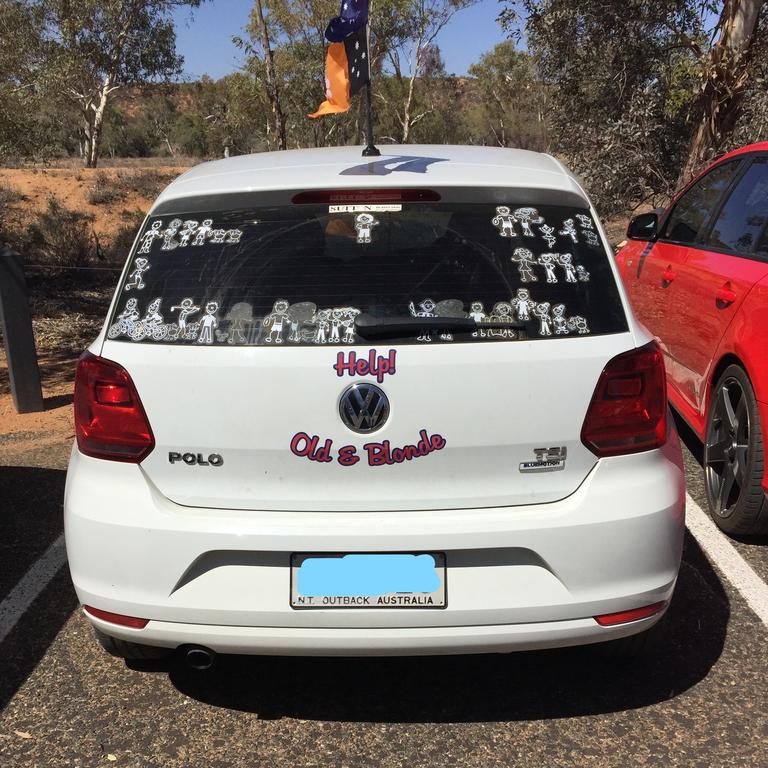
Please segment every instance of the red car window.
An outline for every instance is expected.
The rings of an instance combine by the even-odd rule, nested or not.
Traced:
[[[752,253],[768,221],[768,158],[757,158],[734,189],[719,215],[705,243],[712,248],[732,250],[738,253]],[[760,245],[765,249],[765,241]]]
[[[678,243],[695,243],[700,233],[712,214],[742,159],[737,159],[718,166],[704,176],[679,199],[672,212],[666,225],[663,238]]]

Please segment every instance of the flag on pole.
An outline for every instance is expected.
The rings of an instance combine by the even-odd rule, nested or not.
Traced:
[[[330,114],[342,113],[349,110],[351,99],[370,79],[370,67],[368,43],[368,18],[369,0],[343,0],[340,15],[331,21],[326,32],[326,37],[330,43],[327,51],[325,76],[326,86],[326,99],[310,117],[315,118]]]
[[[329,22],[325,35],[327,40],[332,43],[342,42],[351,34],[358,31],[367,25],[369,13],[369,0],[342,0],[340,14]]]

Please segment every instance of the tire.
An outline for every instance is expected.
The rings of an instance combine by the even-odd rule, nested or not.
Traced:
[[[707,419],[704,450],[705,485],[710,513],[716,524],[725,532],[732,535],[755,535],[768,534],[768,503],[762,484],[764,472],[764,448],[759,413],[753,387],[745,371],[739,365],[731,365],[723,373],[713,388]]]
[[[116,638],[106,634],[97,629],[94,629],[96,637],[99,643],[106,652],[112,656],[126,660],[141,661],[155,661],[167,659],[172,655],[173,651],[167,648],[163,648],[133,643]]]

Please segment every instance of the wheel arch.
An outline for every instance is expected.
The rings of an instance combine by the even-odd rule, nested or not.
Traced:
[[[711,402],[712,392],[716,383],[727,368],[732,365],[737,365],[743,369],[752,382],[752,379],[747,366],[739,356],[731,352],[723,355],[714,367],[708,383],[707,402],[707,410]]]

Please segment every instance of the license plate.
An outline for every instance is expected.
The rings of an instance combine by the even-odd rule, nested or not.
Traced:
[[[352,608],[414,608],[429,609],[446,607],[446,563],[444,554],[324,554],[292,554],[291,559],[291,583],[290,604],[293,609]]]

